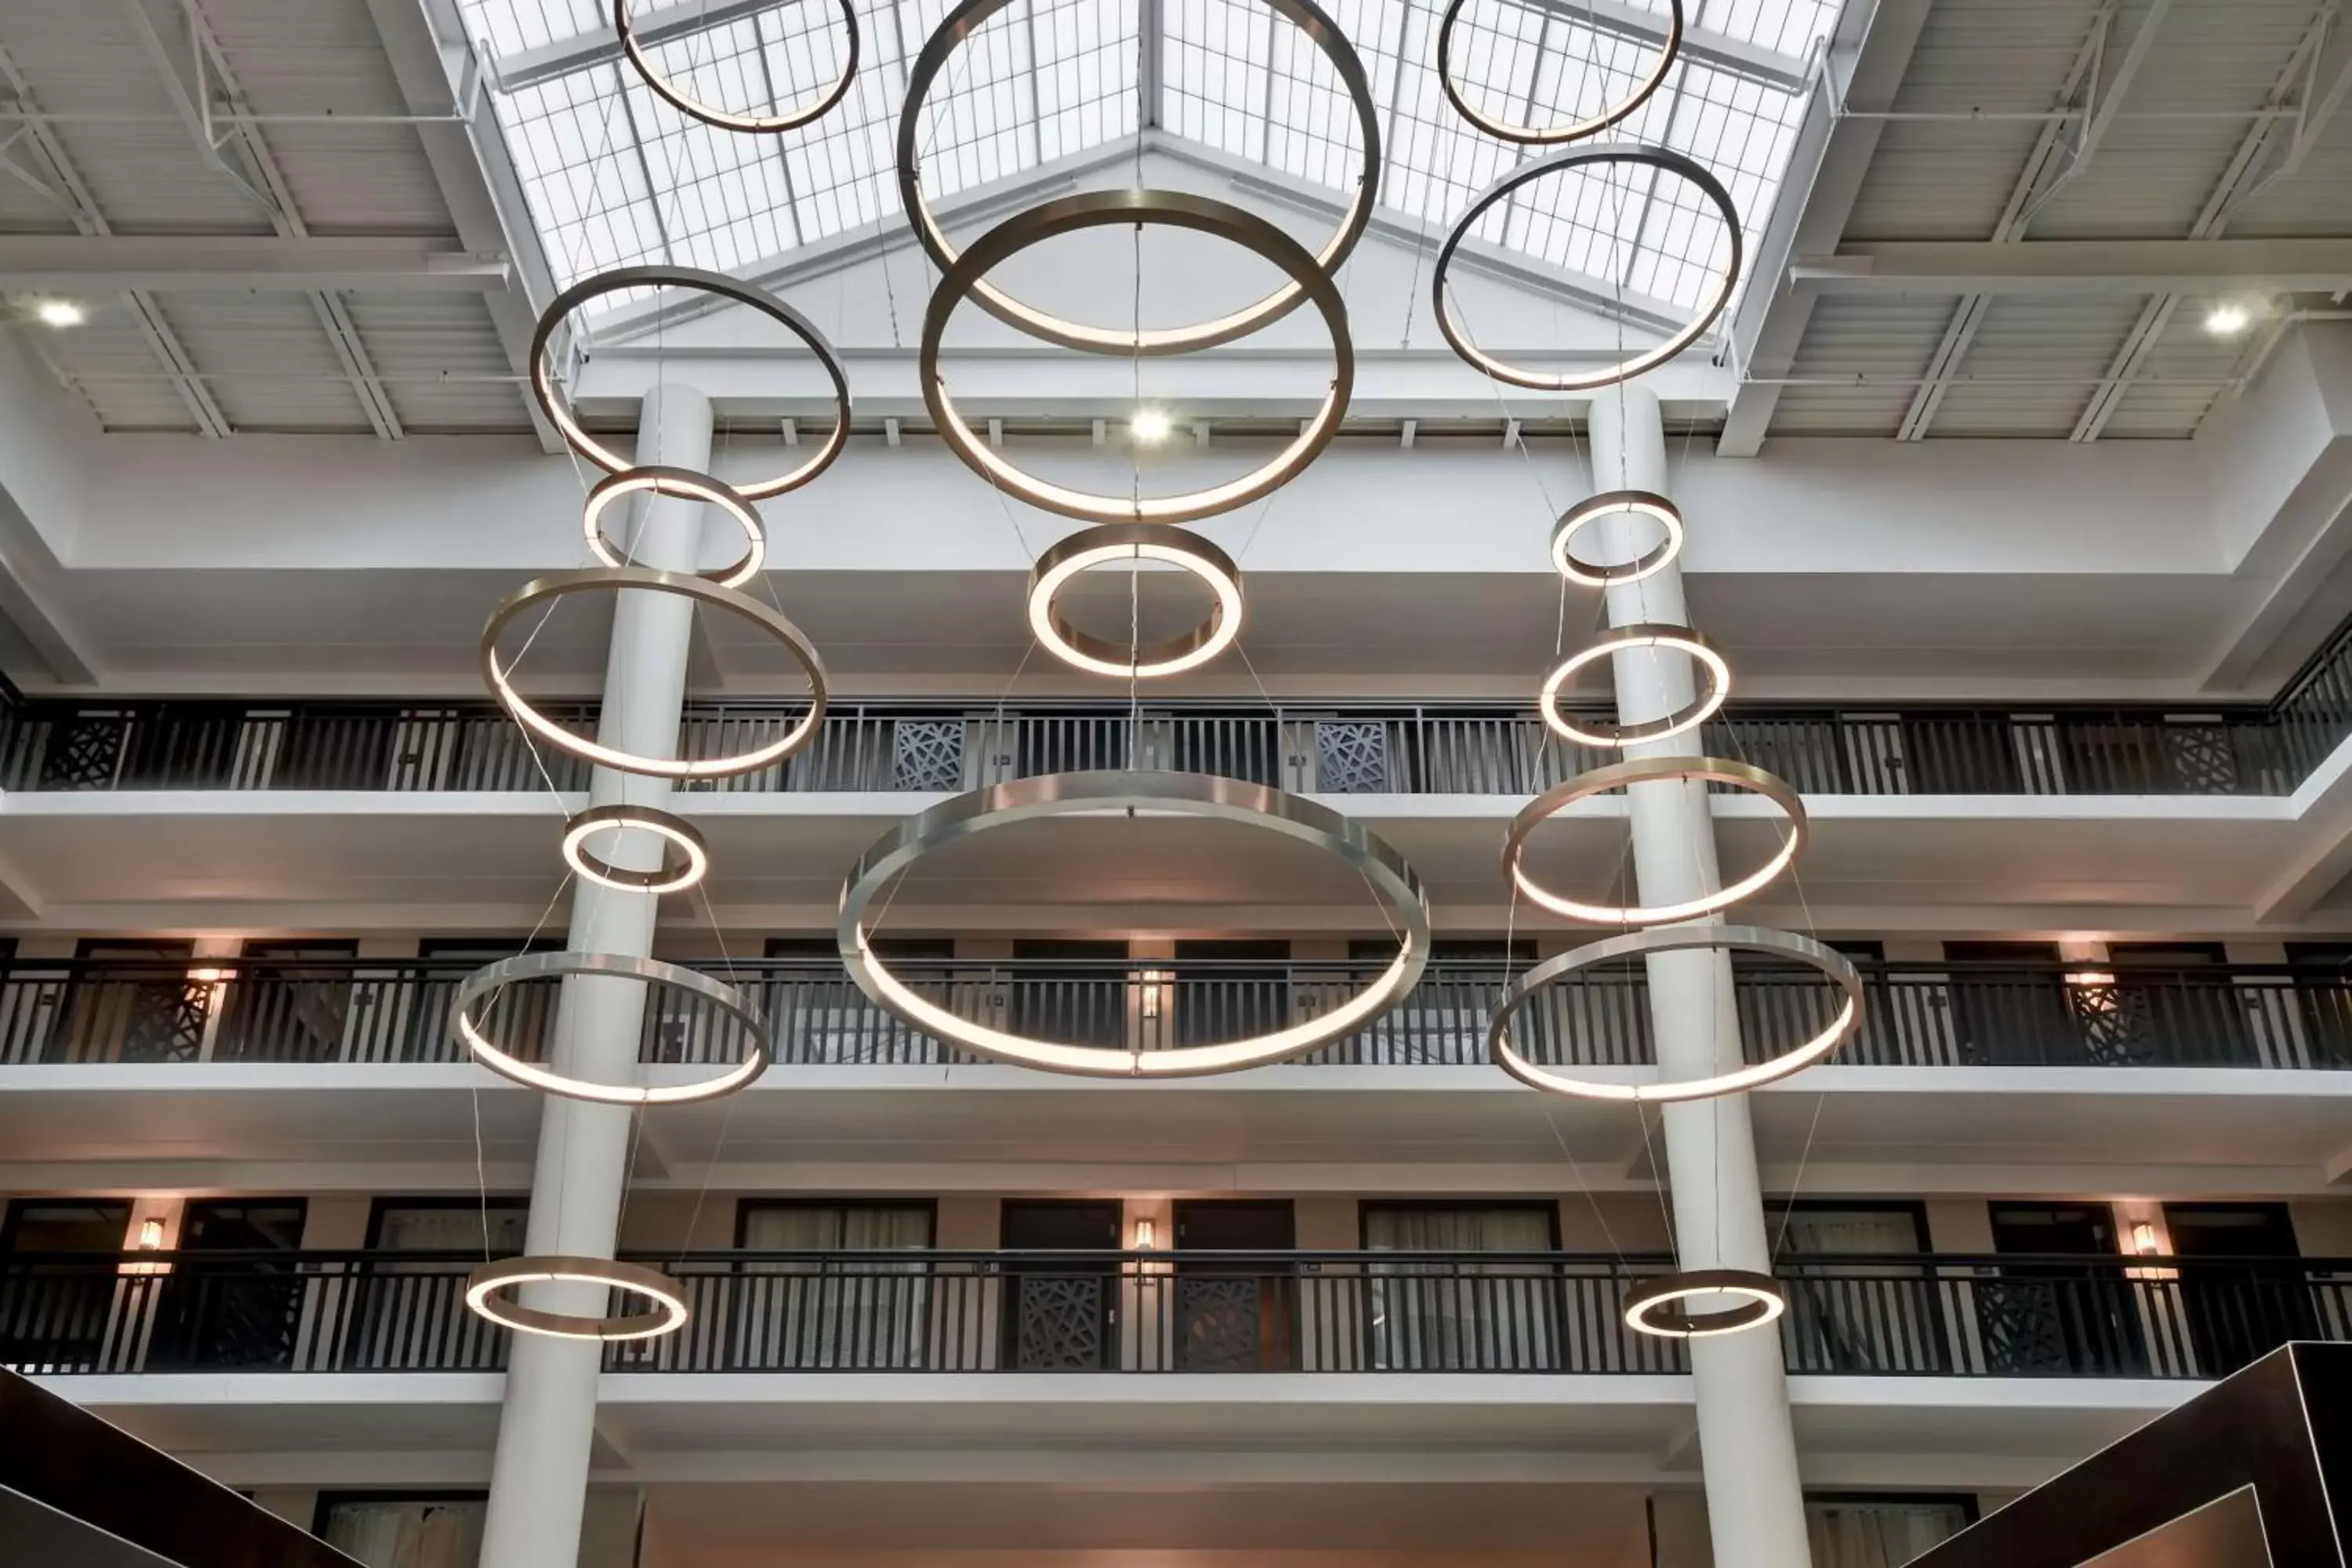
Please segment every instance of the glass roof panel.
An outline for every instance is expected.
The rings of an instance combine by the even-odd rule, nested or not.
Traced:
[[[895,136],[908,62],[951,0],[856,0],[862,43],[859,77],[842,103],[804,132],[772,138],[717,132],[677,112],[611,58],[604,0],[460,0],[472,37],[509,80],[493,100],[560,284],[616,263],[662,259],[740,271],[805,244],[896,216]],[[1138,124],[1139,31],[1148,0],[1016,0],[961,44],[931,92],[920,151],[927,190],[949,195],[1134,135]],[[1160,124],[1174,135],[1338,193],[1353,184],[1362,148],[1338,73],[1304,35],[1257,0],[1156,0],[1163,35]],[[1840,0],[1686,0],[1689,24],[1725,47],[1687,55],[1618,134],[1688,151],[1727,184],[1750,236],[1762,232],[1805,98],[1794,82],[1837,17]],[[1622,168],[1538,182],[1487,215],[1480,237],[1573,272],[1639,307],[1685,308],[1704,296],[1726,237],[1701,197],[1680,181]],[[1500,118],[1546,123],[1587,116],[1624,97],[1653,65],[1666,0],[1469,0],[1458,26],[1455,69],[1472,103]],[[1380,113],[1385,153],[1380,205],[1439,230],[1524,151],[1479,134],[1445,101],[1433,66],[1443,0],[1323,0],[1362,57]],[[696,6],[709,23],[654,44],[654,59],[684,91],[727,109],[767,110],[808,101],[836,76],[845,37],[829,0],[638,0],[640,17]],[[1743,48],[1782,58],[1763,74],[1729,58]]]

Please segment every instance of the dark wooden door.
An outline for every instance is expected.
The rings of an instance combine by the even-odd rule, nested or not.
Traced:
[[[1128,1046],[1129,945],[1123,941],[1097,941],[1022,939],[1015,941],[1008,1011],[1011,1029],[1017,1034],[1067,1044],[1122,1049]]]
[[[2252,1204],[2167,1204],[2164,1211],[2173,1253],[2181,1259],[2179,1289],[2200,1374],[2223,1377],[2285,1342],[2324,1337],[2301,1264],[2299,1245],[2286,1205]],[[2217,1259],[2201,1267],[2189,1259]]]
[[[1956,1039],[1962,1061],[1971,1065],[2085,1065],[2092,1059],[2075,1005],[2060,968],[2060,953],[2054,943],[1955,942],[1945,943],[1945,958],[1966,968],[1954,971],[1948,983]]]
[[[1976,1281],[1979,1329],[1989,1364],[1998,1373],[2062,1373],[2081,1375],[2141,1375],[2147,1371],[2147,1355],[2138,1304],[2116,1247],[2112,1214],[2105,1205],[1994,1204],[1990,1212],[1996,1250],[2004,1257],[1999,1279]]]
[[[306,1211],[305,1199],[197,1201],[186,1206],[179,1241],[180,1261],[163,1289],[150,1363],[159,1365],[247,1370],[289,1369],[295,1360],[304,1285],[291,1257],[299,1247]],[[206,1253],[235,1254],[212,1264],[202,1256]],[[272,1254],[289,1255],[281,1263]]]
[[[102,1371],[119,1282],[108,1257],[125,1247],[132,1205],[125,1199],[20,1199],[9,1205],[0,1229],[0,1254],[9,1254],[9,1268],[0,1278],[0,1364],[28,1374]],[[89,1262],[72,1255],[94,1254]]]
[[[1174,1206],[1175,1245],[1179,1254],[1173,1282],[1171,1331],[1176,1367],[1187,1371],[1221,1372],[1293,1370],[1297,1364],[1297,1308],[1293,1204],[1286,1200],[1179,1200]],[[1184,1253],[1241,1254],[1246,1256],[1187,1259]]]
[[[2145,942],[2111,945],[2105,971],[2114,974],[2109,1027],[2085,1030],[2094,1060],[2116,1065],[2152,1062],[2220,1066],[2259,1066],[2262,1062],[2246,1014],[2246,996],[2229,973],[2224,944],[2200,942]],[[2078,1001],[2095,1002],[2095,988],[2084,988]]]
[[[1287,968],[1290,946],[1286,940],[1185,940],[1173,944],[1177,964],[1171,999],[1174,1044],[1188,1046],[1230,1041],[1282,1029],[1289,1024],[1291,1008]]]
[[[2293,982],[2305,1034],[2307,1065],[2315,1068],[2352,1068],[2352,942],[2287,943],[2286,955],[2294,971]]]
[[[77,945],[77,960],[119,962],[125,967],[114,973],[78,973],[58,1015],[43,1059],[57,1062],[157,1062],[194,1060],[200,1054],[212,993],[212,984],[188,977],[193,942],[169,939],[142,940],[85,939]]]
[[[1118,1328],[1123,1205],[1116,1200],[1005,1200],[1001,1212],[1000,1245],[1009,1252],[1107,1253],[1099,1263],[1083,1257],[1011,1258],[1003,1264],[1001,1339],[1002,1364],[1011,1371],[1115,1371],[1120,1364]]]

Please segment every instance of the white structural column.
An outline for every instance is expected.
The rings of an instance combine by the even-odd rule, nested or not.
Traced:
[[[516,1333],[513,1340],[494,1459],[481,1562],[502,1568],[577,1568],[603,1347],[593,1342]],[[632,1112],[626,1108],[548,1096],[543,1109],[528,1220],[528,1253],[610,1258],[614,1249],[630,1153]],[[676,595],[625,591],[617,595],[598,732],[602,743],[641,754],[676,755],[693,620],[693,602]],[[635,1082],[645,1003],[643,985],[608,976],[565,980],[557,1014],[554,1065],[567,1075],[604,1082]],[[607,888],[576,883],[567,948],[642,956],[650,953],[657,899],[649,893]],[[665,384],[646,397],[641,416],[640,461],[708,471],[712,432],[711,404],[698,392]],[[691,572],[698,562],[705,508],[700,502],[651,496],[640,502],[634,536],[615,535],[636,564]],[[591,803],[667,805],[670,783],[598,767],[592,777]],[[604,1289],[578,1283],[525,1287],[526,1305],[593,1317],[606,1310]],[[604,859],[633,870],[658,868],[662,847],[650,835],[627,832],[598,847]],[[547,835],[551,875],[562,875],[553,825]]]
[[[1810,1552],[1783,1361],[1777,1332],[1766,1330],[1690,1341],[1706,1493],[1716,1568],[1808,1568]],[[1732,1268],[1769,1273],[1769,1253],[1748,1100],[1731,1097],[1662,1107],[1664,1140],[1681,1265],[1685,1268]],[[1647,959],[1649,1002],[1661,1074],[1675,1079],[1703,1078],[1740,1065],[1741,1045],[1728,956],[1693,951]],[[1705,784],[1664,782],[1634,785],[1629,793],[1635,891],[1643,903],[1677,902],[1715,891],[1721,879]],[[1665,447],[1658,399],[1652,391],[1634,386],[1597,395],[1591,408],[1595,489],[1642,489],[1667,495]],[[1694,698],[1696,679],[1688,655],[1641,648],[1614,656],[1620,721],[1639,723],[1680,709]],[[1679,564],[1607,593],[1609,624],[1689,624]],[[1624,516],[1606,523],[1606,561],[1629,561],[1656,543],[1655,524]],[[1632,748],[1628,755],[1696,754],[1698,736],[1694,732]]]

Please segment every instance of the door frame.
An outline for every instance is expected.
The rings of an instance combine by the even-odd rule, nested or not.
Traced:
[[[1100,1364],[1078,1370],[1117,1371],[1123,1366],[1119,1310],[1123,1272],[1118,1259],[1126,1250],[1124,1199],[1004,1197],[999,1201],[998,1243],[1000,1251],[1014,1250],[1006,1240],[1013,1214],[1021,1210],[1108,1210],[1113,1218],[1112,1243],[1108,1247],[1071,1249],[1104,1252],[1107,1261],[1100,1270],[1081,1270],[1077,1264],[1063,1265],[1071,1278],[1097,1272],[1108,1283],[1100,1292]],[[998,1268],[1001,1283],[999,1342],[1001,1368],[1007,1371],[1027,1370],[1020,1365],[1020,1280],[1029,1270],[1022,1265],[1000,1261]]]
[[[1181,1258],[1187,1215],[1205,1210],[1281,1215],[1286,1239],[1282,1246],[1266,1249],[1266,1255],[1297,1252],[1296,1200],[1291,1198],[1179,1198],[1171,1205],[1172,1269],[1171,1311],[1171,1352],[1174,1370],[1186,1370],[1187,1342],[1182,1331],[1187,1321],[1185,1280],[1188,1271],[1195,1281],[1220,1277],[1220,1265],[1195,1262],[1188,1268]],[[1256,1308],[1259,1371],[1297,1371],[1302,1363],[1300,1268],[1294,1258],[1285,1269],[1276,1270],[1261,1264],[1254,1273],[1258,1284]],[[1276,1342],[1268,1344],[1267,1329],[1275,1331]]]

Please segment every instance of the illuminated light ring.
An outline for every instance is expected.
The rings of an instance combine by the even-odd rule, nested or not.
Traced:
[[[805,635],[778,611],[755,598],[698,576],[643,567],[608,567],[554,574],[530,582],[494,608],[482,635],[479,658],[485,682],[516,721],[553,746],[594,764],[638,774],[679,780],[726,777],[758,770],[789,757],[815,735],[827,708],[827,685],[822,660]],[[667,759],[623,752],[568,730],[545,716],[515,690],[499,659],[498,639],[509,622],[537,603],[577,592],[654,591],[681,596],[735,614],[767,633],[791,653],[811,682],[811,710],[779,739],[736,755],[705,759]]]
[[[587,881],[618,890],[662,894],[684,890],[699,883],[708,873],[709,859],[704,837],[689,823],[671,814],[643,805],[618,804],[590,808],[569,818],[562,843],[562,857],[574,872]],[[664,841],[663,866],[651,871],[619,868],[587,849],[587,840],[599,831],[625,831],[633,829],[651,833]]]
[[[692,970],[636,955],[565,951],[525,953],[494,963],[472,973],[460,984],[451,1004],[451,1029],[483,1066],[525,1086],[565,1098],[626,1106],[691,1103],[719,1098],[745,1087],[767,1068],[770,1052],[766,1027],[735,989]],[[482,1034],[471,1014],[477,1001],[508,985],[531,980],[569,977],[616,978],[675,989],[724,1013],[748,1034],[751,1046],[744,1059],[718,1076],[694,1083],[660,1086],[604,1084],[568,1077],[508,1053]]]
[[[1246,505],[1294,479],[1335,437],[1352,390],[1354,358],[1345,305],[1334,283],[1301,245],[1267,221],[1230,204],[1187,193],[1135,190],[1081,194],[1050,200],[1011,217],[974,241],[943,277],[929,301],[918,370],[926,404],[938,435],[964,463],[1003,492],[1045,510],[1096,523],[1177,523],[1199,520]],[[1036,478],[1010,464],[972,429],[949,398],[940,367],[940,341],[954,309],[992,268],[1020,251],[1062,234],[1092,227],[1151,225],[1192,229],[1238,244],[1290,275],[1322,315],[1332,340],[1335,374],[1322,405],[1286,447],[1262,467],[1215,486],[1171,497],[1083,492]]]
[[[1056,543],[1034,563],[1028,590],[1028,616],[1039,644],[1074,668],[1113,677],[1147,679],[1174,675],[1207,664],[1234,641],[1241,628],[1244,601],[1239,569],[1221,549],[1194,534],[1155,523],[1121,523],[1084,530]],[[1078,628],[1054,606],[1056,596],[1068,581],[1088,568],[1124,558],[1154,560],[1177,565],[1208,584],[1217,601],[1206,621],[1176,637],[1139,647],[1094,635]]]
[[[1297,308],[1309,293],[1297,268],[1283,266],[1292,279],[1255,303],[1214,320],[1182,327],[1141,330],[1100,328],[1061,319],[1032,307],[978,278],[969,286],[976,301],[989,312],[1031,336],[1077,351],[1122,355],[1171,355],[1225,343],[1248,335]],[[1366,230],[1375,205],[1381,159],[1378,109],[1362,62],[1337,23],[1311,0],[1264,0],[1267,6],[1291,22],[1330,60],[1354,109],[1364,147],[1359,182],[1335,234],[1310,259],[1314,272],[1333,276]],[[930,36],[912,65],[898,124],[897,170],[902,205],[923,247],[942,274],[954,272],[961,258],[924,201],[917,119],[934,80],[955,48],[1012,0],[962,0]]]
[[[606,294],[634,289],[683,288],[710,294],[746,307],[785,327],[817,357],[832,384],[836,416],[833,428],[807,459],[784,473],[759,482],[735,485],[740,495],[753,500],[773,498],[806,485],[831,465],[845,446],[851,417],[849,385],[842,362],[824,337],[803,314],[772,294],[726,274],[704,268],[656,264],[612,268],[583,279],[558,294],[538,319],[530,352],[530,389],[536,405],[573,451],[607,473],[620,473],[635,466],[589,433],[579,421],[567,398],[556,389],[548,351],[561,324],[582,304]]]
[[[722,587],[736,588],[753,578],[763,565],[766,542],[762,520],[748,497],[712,476],[687,468],[655,465],[629,468],[603,478],[589,490],[583,510],[583,529],[588,549],[601,563],[614,568],[630,563],[614,546],[602,529],[603,514],[616,501],[638,492],[695,500],[719,508],[742,529],[747,542],[743,554],[730,565],[698,574]]]
[[[1511,983],[1498,1001],[1486,1033],[1490,1053],[1507,1073],[1531,1087],[1564,1097],[1642,1104],[1671,1103],[1709,1099],[1742,1092],[1793,1075],[1832,1053],[1861,1028],[1865,995],[1861,977],[1850,960],[1827,945],[1789,932],[1746,925],[1691,925],[1630,932],[1590,943],[1537,964]],[[1757,952],[1805,963],[1838,987],[1844,999],[1836,1016],[1815,1036],[1767,1060],[1700,1079],[1655,1083],[1632,1084],[1580,1079],[1528,1060],[1511,1041],[1510,1025],[1542,988],[1575,972],[1612,961],[1683,951]]]
[[[1702,725],[1725,705],[1730,687],[1730,668],[1721,654],[1706,638],[1685,626],[1645,623],[1620,626],[1561,661],[1548,676],[1539,693],[1539,708],[1545,722],[1555,733],[1572,742],[1601,749],[1618,749],[1680,735]],[[1567,684],[1582,668],[1620,652],[1645,647],[1672,649],[1687,654],[1707,673],[1706,689],[1692,701],[1661,718],[1633,724],[1590,725],[1566,713],[1559,705]]]
[[[1077,1076],[1168,1079],[1240,1070],[1296,1058],[1368,1026],[1407,996],[1425,965],[1431,943],[1430,912],[1417,877],[1397,851],[1365,826],[1316,803],[1269,786],[1204,774],[1150,771],[1108,770],[1043,775],[969,792],[909,818],[884,836],[862,857],[845,884],[835,934],[843,960],[862,991],[894,1016],[948,1045],[1013,1064]],[[897,978],[868,942],[865,912],[892,879],[930,853],[987,830],[1047,817],[1124,813],[1181,816],[1239,823],[1311,845],[1360,873],[1389,905],[1403,938],[1396,957],[1365,990],[1307,1023],[1234,1041],[1158,1049],[1087,1047],[1034,1038],[981,1025],[922,996]]]
[[[465,1291],[466,1306],[476,1314],[509,1330],[553,1337],[614,1342],[650,1339],[674,1332],[688,1322],[689,1310],[674,1279],[651,1268],[611,1259],[572,1256],[547,1255],[517,1257],[478,1266],[469,1274]],[[500,1293],[522,1286],[546,1281],[600,1285],[640,1298],[653,1304],[646,1311],[595,1318],[526,1308]]]
[[[793,131],[820,119],[843,99],[855,79],[860,54],[860,35],[853,0],[839,0],[847,37],[845,58],[838,77],[806,108],[782,114],[761,115],[722,110],[699,102],[683,92],[656,70],[636,37],[632,16],[633,0],[614,0],[613,20],[622,50],[647,88],[688,116],[722,130],[758,134],[775,134]]]
[[[1624,1321],[1634,1331],[1655,1337],[1684,1340],[1714,1336],[1764,1327],[1779,1319],[1787,1310],[1787,1295],[1780,1284],[1769,1275],[1740,1269],[1686,1270],[1633,1282],[1625,1302]],[[1675,1304],[1706,1295],[1731,1295],[1741,1299],[1736,1306],[1703,1311],[1686,1311]]]
[[[1668,0],[1668,18],[1658,60],[1650,74],[1637,84],[1628,97],[1588,119],[1559,126],[1532,127],[1497,120],[1476,111],[1458,90],[1452,71],[1453,42],[1458,18],[1466,0],[1451,0],[1442,17],[1436,44],[1436,70],[1443,92],[1456,112],[1479,130],[1495,138],[1522,145],[1552,146],[1582,140],[1622,122],[1639,110],[1661,87],[1679,57],[1685,23],[1683,0]]]
[[[1678,508],[1665,496],[1636,489],[1622,489],[1591,496],[1562,514],[1555,525],[1550,542],[1552,563],[1560,575],[1580,585],[1606,589],[1636,584],[1665,569],[1678,558],[1685,542],[1685,525]],[[1608,517],[1629,513],[1647,517],[1660,525],[1665,536],[1660,544],[1634,561],[1609,567],[1595,566],[1579,559],[1572,552],[1572,540],[1579,531]]]
[[[1484,374],[1505,384],[1539,391],[1566,392],[1593,391],[1624,383],[1678,356],[1708,331],[1727,305],[1743,266],[1743,240],[1736,208],[1727,188],[1699,163],[1670,149],[1647,145],[1612,142],[1586,147],[1570,147],[1525,163],[1507,172],[1476,198],[1449,235],[1438,255],[1431,283],[1433,310],[1441,332],[1457,354]],[[1685,178],[1706,197],[1727,226],[1729,251],[1725,267],[1697,314],[1662,342],[1601,370],[1543,373],[1515,366],[1478,349],[1455,320],[1446,296],[1447,266],[1489,207],[1533,180],[1570,169],[1610,163],[1633,163]]]
[[[1809,835],[1807,816],[1798,792],[1776,775],[1741,762],[1703,756],[1666,756],[1622,761],[1589,770],[1535,797],[1514,817],[1503,850],[1503,866],[1519,891],[1550,912],[1595,925],[1654,927],[1715,913],[1744,900],[1786,871],[1801,852]],[[1712,893],[1671,905],[1612,906],[1586,903],[1549,890],[1534,880],[1521,865],[1526,841],[1536,826],[1580,799],[1643,782],[1679,781],[1723,783],[1765,797],[1780,808],[1788,821],[1788,833],[1779,849],[1756,870]]]

